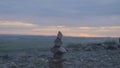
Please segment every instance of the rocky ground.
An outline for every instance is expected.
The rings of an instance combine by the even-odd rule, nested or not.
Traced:
[[[78,51],[70,50],[72,51],[66,54],[66,58],[68,58],[68,63],[65,64],[69,67],[67,68],[120,68],[120,50],[106,50],[92,51]]]
[[[115,49],[115,47],[111,47],[107,46],[107,47],[96,45],[94,46],[90,46],[80,47],[82,46],[74,47],[67,47],[68,51],[65,55],[65,57],[67,60],[65,63],[65,68],[120,68],[120,48],[116,47]],[[47,65],[48,59],[53,55],[48,51],[43,51],[35,50],[31,50],[29,51],[23,51],[13,52],[8,54],[2,55],[0,57],[0,68],[48,68],[48,63]]]

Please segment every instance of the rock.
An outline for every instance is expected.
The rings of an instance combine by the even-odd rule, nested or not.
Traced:
[[[17,66],[15,62],[11,62],[9,66],[9,68],[17,68]]]
[[[89,51],[98,50],[103,50],[105,48],[101,45],[103,44],[88,44],[84,49],[85,51]]]
[[[118,46],[116,45],[104,45],[104,47],[105,49],[114,50],[118,49]]]
[[[4,60],[8,60],[10,57],[7,55],[3,55],[5,56],[2,56],[3,61]]]
[[[83,49],[86,51],[92,51],[93,50],[92,46],[88,46]]]
[[[117,48],[120,48],[120,44],[116,45],[119,47]]]
[[[53,48],[52,47],[51,51],[53,54],[53,58],[51,58],[48,62],[49,68],[57,68],[55,67],[59,68],[63,68],[65,59],[63,59],[64,52],[65,53],[68,51],[63,47],[62,46],[62,36],[63,36],[61,32],[59,31],[57,35],[57,37],[54,42],[55,44]]]
[[[118,48],[114,46],[112,46],[111,45],[106,48],[107,49],[114,50]]]
[[[67,51],[64,47],[60,47],[58,50],[63,53],[66,53]]]
[[[59,31],[57,35],[58,38],[61,39],[62,39],[62,35],[63,36],[61,32]]]

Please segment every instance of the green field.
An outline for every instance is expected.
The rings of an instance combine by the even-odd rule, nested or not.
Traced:
[[[29,36],[25,35],[0,35],[0,52],[9,52],[13,51],[28,50],[36,49],[41,50],[47,50],[51,48],[54,44],[54,39],[57,37],[53,36],[33,36],[27,35]],[[115,38],[92,38],[78,37],[63,37],[63,46],[66,46],[70,44],[75,44],[84,43],[82,44],[90,43],[94,43],[95,41],[95,43],[99,42],[97,43],[102,42],[108,40],[112,40],[116,41],[119,39]]]

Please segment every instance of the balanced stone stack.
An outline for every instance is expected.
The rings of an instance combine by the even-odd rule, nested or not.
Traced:
[[[67,52],[65,48],[63,47],[62,46],[62,36],[63,36],[61,32],[59,31],[57,35],[57,37],[54,42],[55,44],[53,48],[51,50],[52,54],[53,52],[53,56],[49,61],[49,68],[64,68],[64,63],[65,59],[63,57],[64,53],[66,53]]]

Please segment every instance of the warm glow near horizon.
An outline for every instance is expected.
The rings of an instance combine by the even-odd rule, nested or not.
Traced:
[[[56,35],[57,31],[62,31],[65,36],[80,37],[120,37],[120,31],[119,33],[120,27],[120,26],[106,26],[102,27],[104,26],[100,27],[76,27],[60,26],[45,26],[32,24],[28,23],[13,21],[0,21],[0,27],[4,28],[4,30],[2,30],[1,29],[0,34],[15,34],[30,35],[42,35],[49,36]],[[9,24],[12,22],[14,24]]]

